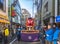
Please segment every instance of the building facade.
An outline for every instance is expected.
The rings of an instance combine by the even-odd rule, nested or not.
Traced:
[[[57,5],[58,9],[58,15],[60,15],[60,0],[57,0],[58,6]]]
[[[21,9],[20,5],[19,0],[15,1],[16,0],[11,0],[7,1],[11,3],[9,3],[9,8],[10,12],[9,10],[9,17],[11,22],[11,17],[12,17],[12,22],[19,23],[20,25],[21,21],[20,22],[21,18],[20,16],[22,15],[21,10]],[[13,16],[11,15],[15,14],[17,15]],[[15,13],[13,12],[12,11],[15,11]],[[11,6],[12,6],[12,7],[11,8]],[[11,10],[11,9],[12,9],[13,10]]]
[[[43,0],[43,5],[42,5],[42,14],[44,19],[43,20],[46,18],[46,20],[44,22],[46,22],[46,24],[49,22],[51,23],[54,23],[55,21],[56,16],[60,15],[60,0]],[[46,11],[45,13],[44,11]],[[44,18],[44,17],[46,17]],[[48,14],[49,13],[49,14]],[[47,21],[47,22],[46,21]]]
[[[60,0],[55,0],[55,17],[59,15],[60,15]],[[56,22],[56,21],[55,20],[55,22]]]
[[[0,0],[0,30],[4,30],[3,29],[5,25],[8,26],[6,25],[10,23],[8,17],[8,0]],[[6,4],[6,2],[7,2],[7,3]]]
[[[54,11],[55,13],[54,7],[55,3],[54,0],[43,0],[42,3],[42,14],[43,18],[42,16],[43,22],[43,23],[47,25],[47,23],[53,23],[55,21],[54,16],[55,18],[55,14]]]
[[[16,25],[20,25],[21,23],[21,15],[22,15],[21,11],[21,7],[19,1],[20,0],[9,0],[8,3],[9,1],[8,7],[9,5],[9,12],[8,10],[9,14],[8,12],[9,19],[11,23],[10,26],[13,30],[14,34],[15,33],[16,27]]]
[[[31,16],[31,14],[27,11],[29,10],[23,9],[22,10],[22,15],[23,13],[22,18],[22,23],[24,26],[26,22],[26,18],[32,17]]]
[[[37,16],[36,14],[37,18],[37,25],[40,26],[41,26],[41,21],[42,21],[41,17],[42,19],[41,13],[42,15],[42,0],[35,0],[35,4],[37,8],[36,7],[37,11]]]
[[[35,25],[38,26],[38,16],[36,12],[35,17]]]
[[[57,8],[56,1],[54,0],[37,0],[39,1],[36,0],[37,8],[37,14],[39,18],[38,19],[40,23],[39,24],[41,24],[43,27],[43,25],[47,25],[47,23],[51,23],[55,22],[55,17],[57,13],[58,12],[54,12],[57,11],[55,9],[59,10]],[[42,22],[40,22],[40,21],[41,21]]]

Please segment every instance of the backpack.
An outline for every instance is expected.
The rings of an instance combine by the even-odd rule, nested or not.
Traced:
[[[9,36],[9,31],[10,30],[6,29],[4,31],[5,36]]]

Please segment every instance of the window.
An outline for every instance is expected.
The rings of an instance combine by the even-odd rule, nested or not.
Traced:
[[[3,6],[4,0],[0,0],[0,9],[3,10]]]
[[[4,12],[6,12],[6,0],[4,0]]]
[[[49,11],[48,10],[48,2],[47,2],[44,7],[45,8],[45,12]]]
[[[6,11],[6,0],[0,0],[0,10]]]
[[[60,0],[58,0],[58,15],[60,15]]]

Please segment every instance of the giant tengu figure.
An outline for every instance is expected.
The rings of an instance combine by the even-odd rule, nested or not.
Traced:
[[[33,27],[34,25],[34,19],[32,18],[27,18],[26,25],[28,27]]]

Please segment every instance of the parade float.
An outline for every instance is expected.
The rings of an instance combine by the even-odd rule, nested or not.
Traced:
[[[34,27],[35,26],[34,19],[32,18],[27,18],[26,21],[26,30],[22,30],[21,33],[21,40],[24,41],[30,41],[30,42],[34,41],[38,41],[39,39],[39,30],[35,30]]]

